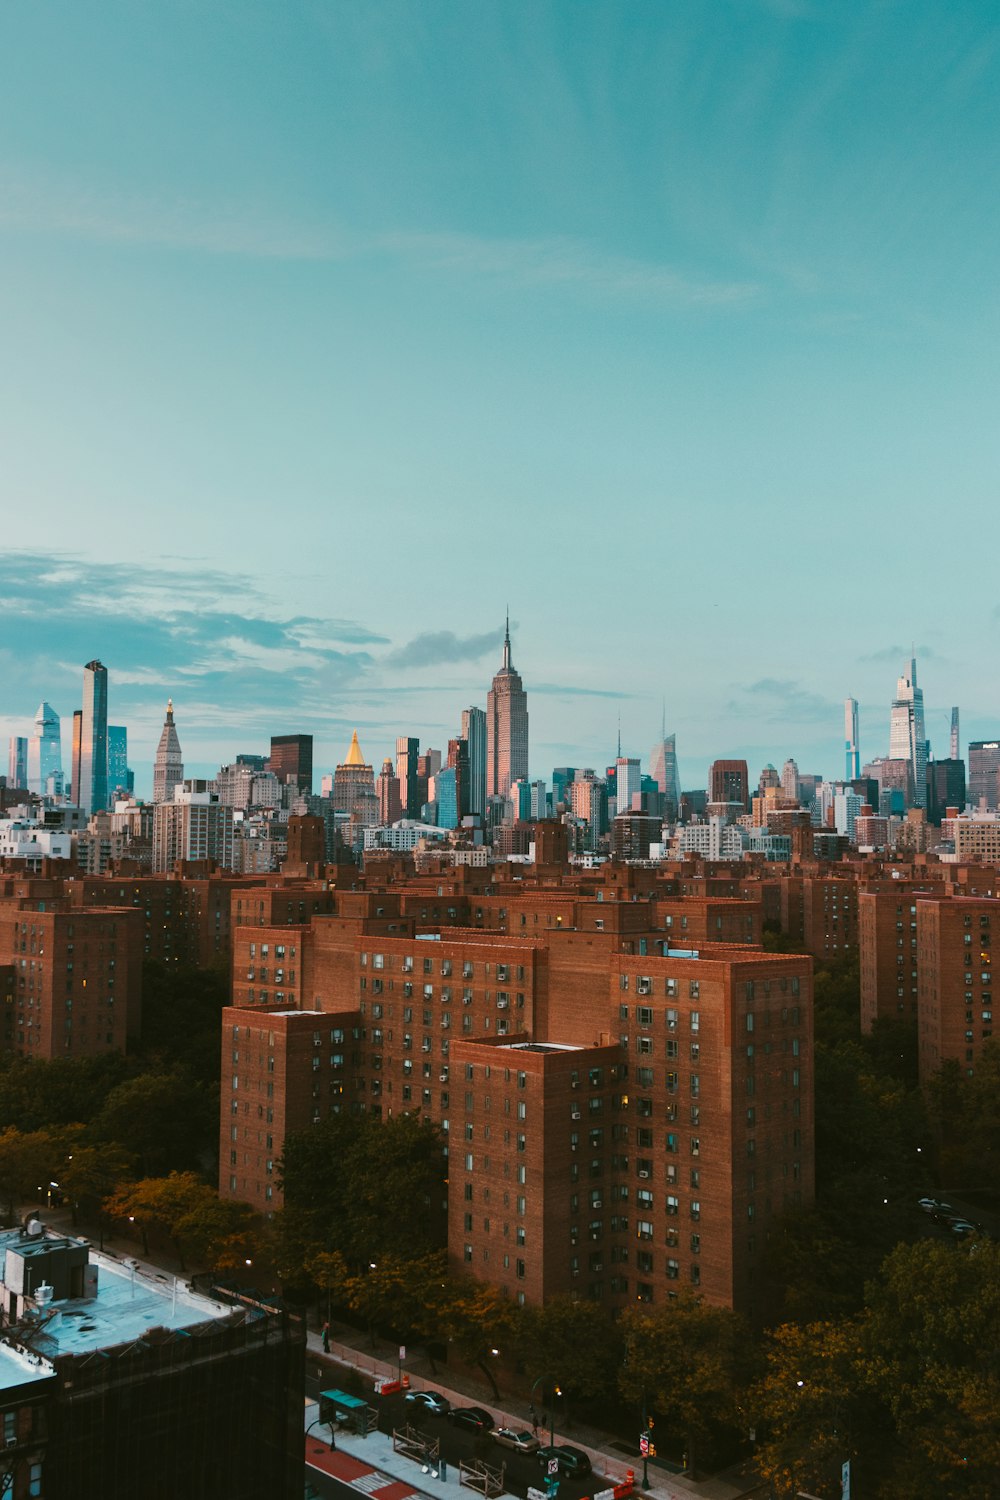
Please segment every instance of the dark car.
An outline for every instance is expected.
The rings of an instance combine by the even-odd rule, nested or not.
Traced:
[[[474,1406],[451,1409],[447,1414],[448,1420],[454,1425],[468,1428],[478,1433],[487,1433],[492,1429],[494,1424],[492,1416],[486,1410]]]
[[[448,1413],[450,1409],[450,1400],[442,1394],[432,1390],[408,1391],[404,1400],[416,1407],[422,1408],[432,1415],[440,1416]]]
[[[537,1452],[536,1458],[540,1466],[547,1471],[550,1460],[557,1460],[559,1468],[558,1473],[564,1477],[585,1477],[592,1472],[591,1462],[587,1454],[580,1450],[569,1446],[556,1445],[540,1447]]]
[[[502,1446],[523,1453],[534,1453],[540,1446],[539,1439],[529,1430],[519,1430],[507,1427],[497,1427],[491,1434],[493,1441]]]

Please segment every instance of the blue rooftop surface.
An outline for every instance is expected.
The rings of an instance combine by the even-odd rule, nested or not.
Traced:
[[[130,1266],[89,1246],[90,1263],[98,1269],[97,1296],[55,1300],[32,1312],[45,1325],[32,1335],[26,1324],[11,1330],[7,1344],[0,1340],[0,1389],[40,1375],[25,1375],[25,1358],[9,1340],[22,1347],[30,1337],[29,1364],[32,1350],[50,1360],[66,1354],[82,1354],[136,1340],[152,1328],[181,1329],[232,1315],[232,1307],[189,1290],[185,1282]],[[23,1253],[28,1247],[18,1230],[0,1231],[0,1270],[9,1249]],[[32,1258],[42,1252],[45,1241],[54,1246],[67,1243],[64,1236],[48,1236],[31,1244]]]

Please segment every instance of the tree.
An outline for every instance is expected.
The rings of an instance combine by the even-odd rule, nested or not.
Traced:
[[[373,1339],[377,1326],[397,1337],[409,1333],[419,1319],[419,1310],[446,1274],[446,1262],[443,1251],[416,1257],[401,1257],[385,1254],[354,1275],[348,1275],[342,1280],[341,1289],[347,1307],[364,1317]]]
[[[619,1389],[624,1399],[657,1413],[666,1429],[684,1438],[691,1472],[695,1470],[695,1456],[726,1428],[735,1429],[740,1419],[739,1391],[746,1379],[746,1355],[750,1346],[738,1318],[730,1310],[709,1306],[685,1287],[671,1302],[658,1306],[632,1305],[623,1315],[620,1323],[625,1345],[624,1360],[619,1375]]]
[[[785,1324],[772,1331],[767,1345],[765,1371],[746,1393],[745,1406],[757,1428],[760,1440],[757,1452],[758,1468],[778,1496],[795,1496],[800,1490],[831,1499],[840,1493],[840,1467],[844,1460],[858,1457],[860,1434],[871,1421],[873,1394],[868,1385],[860,1320],[844,1319],[805,1325]]]
[[[119,1183],[131,1175],[135,1164],[135,1156],[116,1142],[85,1143],[77,1140],[62,1169],[60,1180],[63,1191],[71,1205],[73,1225],[77,1224],[79,1211],[98,1217],[102,1249],[106,1219],[103,1212],[103,1203]]]
[[[92,1125],[92,1134],[97,1140],[116,1141],[135,1152],[144,1176],[186,1170],[197,1165],[207,1139],[214,1138],[217,1131],[217,1107],[212,1093],[180,1071],[166,1073],[146,1073],[127,1080],[111,1090]]]
[[[436,1127],[417,1116],[403,1114],[383,1122],[368,1116],[333,1115],[308,1131],[288,1135],[278,1170],[286,1201],[281,1232],[284,1268],[290,1277],[302,1276],[307,1260],[318,1251],[340,1251],[353,1272],[362,1271],[372,1261],[420,1256],[444,1246],[445,1162],[442,1139]]]
[[[221,1011],[229,1002],[228,968],[223,962],[207,968],[174,968],[155,960],[145,959],[143,966],[143,1000],[140,1044],[142,1056],[166,1071],[182,1068],[192,1078],[213,1089],[218,1084],[220,1051]]]
[[[456,1276],[445,1281],[443,1274],[437,1277],[429,1275],[425,1293],[429,1318],[424,1330],[428,1336],[436,1335],[454,1347],[461,1358],[479,1368],[489,1384],[495,1400],[500,1400],[495,1371],[499,1357],[517,1347],[521,1310],[494,1287],[465,1276]],[[439,1263],[444,1274],[444,1256]]]
[[[0,1193],[7,1199],[7,1217],[13,1219],[17,1201],[32,1200],[39,1203],[48,1196],[50,1182],[62,1185],[62,1176],[68,1157],[79,1138],[79,1127],[63,1127],[25,1132],[10,1127],[0,1134]]]
[[[622,1358],[623,1348],[620,1328],[598,1304],[564,1294],[552,1298],[543,1305],[524,1309],[520,1344],[523,1362],[530,1379],[550,1374],[567,1395],[580,1400],[607,1397],[615,1392],[616,1374]]]
[[[229,1199],[222,1199],[205,1184],[202,1192],[173,1223],[171,1233],[176,1243],[183,1245],[186,1254],[217,1271],[237,1269],[244,1272],[260,1254],[262,1246],[262,1228],[259,1218],[249,1204]]]
[[[203,1204],[205,1193],[211,1191],[193,1172],[171,1172],[168,1176],[157,1178],[148,1177],[121,1187],[105,1201],[104,1210],[109,1219],[133,1221],[142,1241],[144,1254],[149,1254],[148,1238],[150,1230],[157,1230],[173,1240],[183,1270],[184,1262],[181,1246],[176,1235],[176,1226]]]
[[[914,1484],[910,1491],[978,1499],[995,1493],[996,1476],[1000,1473],[1000,1355],[1000,1245],[986,1238],[962,1247],[923,1240],[913,1245],[900,1245],[887,1259],[877,1280],[868,1287],[869,1315],[864,1328],[864,1346],[873,1380],[884,1390],[906,1464],[897,1467],[895,1485]],[[887,1493],[903,1496],[905,1489],[892,1487]]]

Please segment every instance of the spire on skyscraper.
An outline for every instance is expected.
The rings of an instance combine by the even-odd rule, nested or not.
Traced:
[[[505,633],[505,637],[503,659],[503,670],[512,670],[511,653],[511,647],[509,629],[509,604],[506,608]]]
[[[155,803],[173,802],[175,787],[183,782],[183,762],[181,748],[174,720],[172,699],[168,699],[164,725],[154,759],[153,798]]]

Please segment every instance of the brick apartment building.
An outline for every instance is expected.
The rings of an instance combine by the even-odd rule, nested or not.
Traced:
[[[540,893],[536,911],[528,893],[496,899],[490,914],[503,928],[432,926],[437,918],[459,913],[458,897],[394,892],[337,892],[337,912],[298,925],[234,928],[234,1008],[228,1011],[223,1083],[220,1191],[266,1209],[280,1202],[273,1176],[285,1133],[341,1107],[382,1117],[416,1108],[443,1126],[449,1143],[449,1246],[451,1259],[529,1302],[566,1289],[617,1306],[666,1298],[681,1283],[697,1287],[713,1302],[759,1312],[757,1269],[771,1217],[813,1195],[811,959],[771,954],[744,944],[673,948],[663,914],[650,902],[583,899]],[[759,928],[760,904],[694,900],[689,913],[700,929],[743,904],[739,933]],[[472,899],[468,918],[484,922],[494,898]]]
[[[972,1075],[984,1045],[993,1035],[992,937],[1000,934],[1000,898],[956,897],[949,899],[917,898],[918,1008],[919,1067],[922,1081],[930,1078],[945,1059],[958,1059],[964,1072]]]
[[[75,909],[63,893],[61,880],[0,876],[0,970],[11,970],[4,998],[3,1049],[27,1057],[45,1058],[92,1055],[127,1048],[129,1039],[138,1036],[141,1023],[141,982],[142,936],[139,913],[108,908]]]

